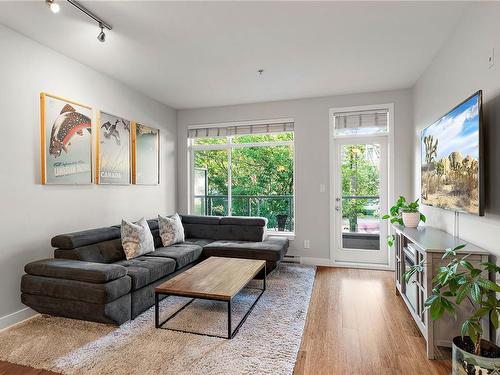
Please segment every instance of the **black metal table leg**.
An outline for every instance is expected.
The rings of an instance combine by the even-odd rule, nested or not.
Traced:
[[[227,304],[228,312],[228,339],[231,339],[232,337],[232,326],[231,328],[232,323],[232,319],[231,304],[231,300],[229,300]]]
[[[265,264],[264,267],[264,272],[263,287],[263,291],[267,290],[266,289],[266,285],[267,273],[267,264]]]
[[[159,328],[160,324],[159,323],[159,296],[156,292],[155,295],[155,328]]]

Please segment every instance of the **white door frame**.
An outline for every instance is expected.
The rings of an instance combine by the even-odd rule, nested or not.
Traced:
[[[394,171],[394,103],[387,103],[383,104],[368,105],[334,108],[330,109],[329,118],[329,147],[330,203],[330,265],[337,267],[366,268],[373,269],[383,269],[394,270],[394,257],[392,253],[393,249],[388,249],[388,264],[382,264],[350,263],[335,261],[335,249],[336,245],[335,230],[335,213],[336,173],[333,171],[337,168],[336,161],[337,139],[348,138],[353,138],[349,136],[344,137],[340,136],[335,137],[334,132],[334,114],[340,112],[353,112],[380,109],[387,109],[389,113],[389,119],[387,140],[388,168],[388,205],[392,202],[394,202],[395,196],[394,188],[395,184]],[[392,229],[387,232],[392,234]]]

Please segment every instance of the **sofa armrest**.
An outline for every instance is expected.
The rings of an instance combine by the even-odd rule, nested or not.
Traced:
[[[32,275],[80,281],[99,284],[108,282],[122,277],[127,274],[126,268],[120,265],[96,263],[82,261],[63,259],[45,259],[29,263],[25,267],[25,273]]]

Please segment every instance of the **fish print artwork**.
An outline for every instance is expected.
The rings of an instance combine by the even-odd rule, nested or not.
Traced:
[[[57,97],[46,94],[41,94],[42,126],[44,139],[42,161],[43,161],[42,182],[46,184],[92,184],[92,111],[90,107],[82,105]]]

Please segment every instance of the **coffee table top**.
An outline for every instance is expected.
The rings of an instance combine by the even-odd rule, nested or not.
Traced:
[[[161,284],[155,288],[155,292],[165,294],[192,297],[196,297],[221,300],[230,300],[242,289],[265,267],[265,260],[257,260],[234,258],[210,257],[197,265],[174,277]]]

